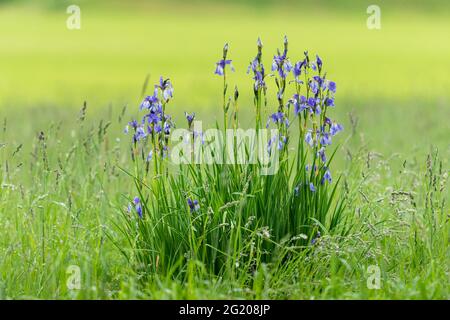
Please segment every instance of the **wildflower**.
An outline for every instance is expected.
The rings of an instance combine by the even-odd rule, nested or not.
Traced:
[[[136,120],[133,120],[127,124],[132,127],[135,131],[136,130],[138,126],[138,124]]]
[[[305,142],[312,147],[313,145],[313,140],[312,136],[311,131],[308,131],[305,136]]]
[[[320,115],[321,113],[321,109],[319,104],[318,103],[314,109],[314,111],[316,115]]]
[[[257,55],[250,64],[247,70],[247,75],[251,71],[253,71],[254,77],[253,75],[254,85],[254,91],[256,92],[260,89],[266,89],[265,77],[266,77],[265,73],[265,69],[261,61],[262,51],[262,46],[263,46],[261,41],[259,37],[257,43],[258,51]]]
[[[301,95],[301,96],[296,93],[290,101],[294,106],[294,111],[297,115],[301,112],[307,108],[307,100],[305,96]]]
[[[145,98],[144,99],[140,105],[140,110],[147,109],[153,109],[159,105],[158,92],[158,91],[155,85],[155,89],[154,92],[152,96],[148,96]]]
[[[330,130],[330,134],[333,136],[337,134],[338,133],[343,130],[343,126],[335,122],[331,125]]]
[[[272,146],[275,141],[277,137],[275,136],[274,136],[269,140],[267,148],[267,151],[269,155],[271,154]]]
[[[320,135],[320,144],[324,146],[325,145],[331,145],[332,141],[329,133],[322,131],[321,134],[317,134]]]
[[[200,206],[198,200],[193,200],[190,198],[188,198],[187,201],[191,213],[196,212],[200,209]]]
[[[280,78],[285,79],[290,71],[293,69],[292,65],[287,57],[288,47],[288,41],[286,36],[285,35],[284,42],[284,50],[282,55],[278,50],[278,54],[274,56],[272,64],[272,71],[277,71],[280,77]]]
[[[185,116],[188,122],[189,129],[190,127],[191,129],[192,122],[194,121],[195,117],[195,112],[191,114],[189,114],[186,112],[185,111]]]
[[[282,79],[285,79],[290,71],[292,70],[292,66],[290,62],[287,59],[285,54],[279,54],[274,56],[272,66],[272,71],[277,71],[279,75]]]
[[[319,88],[323,90],[327,89],[326,88],[326,84],[324,78],[321,77],[316,75],[312,78],[317,82]]]
[[[255,71],[255,75],[253,78],[255,81],[254,86],[254,90],[257,91],[259,89],[264,89],[266,88],[266,84],[264,80],[265,78],[265,70],[263,65],[261,63],[261,70],[259,71]]]
[[[328,169],[326,170],[321,182],[323,184],[325,181],[326,179],[330,184],[332,181],[332,177],[330,172]]]
[[[147,134],[142,126],[138,126],[140,127],[137,127],[136,132],[134,136],[135,141],[139,141],[143,139],[147,136]]]
[[[316,63],[318,67],[319,71],[319,73],[321,72],[323,63],[321,59],[317,54],[316,57]]]
[[[298,82],[299,82],[298,78],[300,77],[302,70],[306,63],[306,58],[305,60],[299,61],[295,64],[292,70],[294,76],[297,81]]]
[[[231,64],[232,60],[220,60],[216,63],[216,67],[215,74],[216,74],[220,76],[223,76],[226,65],[230,65],[231,70],[234,71],[234,69],[232,65]]]
[[[149,124],[154,124],[158,123],[161,119],[160,115],[159,114],[154,112],[150,112],[150,113],[144,116],[145,119],[146,117]]]
[[[311,181],[309,187],[311,192],[316,192],[316,189],[313,183]]]
[[[288,139],[284,136],[280,136],[278,140],[278,150],[282,150],[283,146],[286,144],[287,140]]]
[[[329,107],[333,107],[335,106],[334,102],[334,98],[326,97],[324,101],[325,106]]]
[[[328,87],[329,91],[330,91],[334,93],[336,92],[336,83],[332,81],[329,81],[328,83]]]
[[[307,101],[308,107],[309,105],[312,109],[313,108],[315,107],[317,102],[315,98],[311,97],[310,98],[309,97]]]
[[[289,126],[289,121],[283,112],[276,112],[269,116],[266,126],[268,129],[271,119],[273,123],[278,124],[284,123],[287,126]]]
[[[318,83],[315,81],[311,80],[309,83],[309,86],[312,92],[316,95],[318,93],[319,87]]]
[[[135,208],[135,209],[141,219],[143,215],[142,208],[139,197],[135,197],[133,200],[133,201]]]
[[[161,75],[160,78],[159,84],[155,85],[155,89],[159,88],[162,92],[164,100],[168,101],[169,99],[173,97],[173,87],[169,79],[165,79],[165,81]]]
[[[325,148],[323,147],[322,146],[318,152],[318,155],[323,163],[326,163],[327,158],[326,160]]]
[[[234,71],[234,69],[231,63],[232,61],[233,60],[228,60],[226,59],[228,51],[228,44],[225,44],[223,51],[223,59],[219,60],[216,64],[216,68],[215,73],[216,74],[220,76],[224,76],[225,72],[225,67],[228,65],[230,65],[231,70]]]
[[[167,135],[169,135],[171,130],[171,123],[167,121],[164,124],[164,133]]]
[[[161,125],[160,124],[156,124],[154,127],[154,132],[158,134],[162,131]]]

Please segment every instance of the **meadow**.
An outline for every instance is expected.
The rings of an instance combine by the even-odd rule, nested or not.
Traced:
[[[327,2],[317,5],[287,2],[277,6],[267,1],[265,5],[211,2],[201,2],[189,5],[173,1],[166,4],[138,1],[132,4],[81,3],[81,30],[67,30],[65,5],[49,1],[44,5],[15,1],[0,4],[0,181],[0,299],[37,299],[209,299],[213,298],[280,299],[449,299],[448,192],[450,116],[449,76],[450,60],[448,5],[437,1],[425,9],[415,2],[408,8],[382,1],[382,29],[370,31],[366,25],[366,3],[334,5]],[[279,205],[295,189],[288,173],[285,181],[264,180],[253,175],[251,184],[273,184],[273,201],[261,206],[258,187],[245,193],[247,180],[241,178],[246,167],[229,168],[226,184],[218,184],[212,196],[194,189],[202,208],[209,207],[223,219],[207,237],[194,222],[179,225],[198,255],[176,251],[175,241],[163,236],[169,232],[161,228],[158,239],[150,231],[151,221],[143,225],[129,205],[147,182],[140,183],[130,136],[123,133],[128,121],[142,117],[139,107],[144,96],[151,93],[160,76],[169,77],[175,91],[167,108],[178,127],[187,127],[184,111],[192,113],[207,126],[222,126],[223,80],[213,73],[225,42],[229,43],[228,55],[237,71],[227,73],[228,95],[238,86],[241,126],[254,125],[253,78],[245,72],[256,53],[256,40],[260,36],[264,44],[263,60],[269,71],[276,48],[282,48],[284,34],[288,36],[291,62],[298,62],[308,49],[312,58],[319,54],[329,77],[338,84],[333,117],[345,128],[332,143],[337,148],[331,165],[334,187],[341,176],[333,202],[346,201],[337,223],[326,218],[312,231],[303,231],[295,246],[283,240],[283,233],[295,236]],[[190,206],[174,186],[180,183],[177,177],[157,187],[172,198],[158,210],[151,208],[161,197],[152,194],[143,213],[185,208],[189,217]],[[268,89],[264,119],[277,108],[275,77],[266,78]],[[71,266],[80,268],[80,289],[70,288]],[[374,289],[367,285],[374,267],[380,272],[380,289]],[[253,214],[266,224],[245,225]],[[203,177],[213,177],[218,172],[202,168]],[[233,240],[236,246],[232,251],[227,244]],[[188,167],[185,177],[197,169]],[[159,261],[146,261],[150,255]]]

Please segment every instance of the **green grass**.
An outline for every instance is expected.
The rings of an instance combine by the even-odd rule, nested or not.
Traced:
[[[449,261],[448,238],[449,193],[446,189],[450,154],[448,118],[450,114],[449,93],[450,44],[445,39],[450,31],[445,10],[430,11],[402,10],[395,6],[382,7],[382,30],[369,32],[365,25],[365,6],[348,11],[321,6],[275,8],[269,5],[254,11],[253,6],[222,5],[192,6],[172,4],[166,7],[156,4],[148,13],[131,6],[106,8],[101,4],[82,7],[82,29],[78,32],[65,30],[65,10],[7,4],[0,7],[0,114],[2,123],[0,130],[0,298],[105,298],[273,298],[448,299]],[[261,36],[265,44],[265,64],[269,64],[272,52],[279,46],[285,33],[291,41],[291,59],[297,60],[305,49],[321,54],[329,74],[338,84],[337,107],[333,115],[346,127],[334,160],[335,170],[342,173],[342,191],[348,193],[348,205],[343,215],[352,222],[352,231],[347,235],[325,234],[313,249],[299,253],[286,265],[274,260],[260,264],[249,283],[237,277],[220,278],[194,265],[186,265],[184,276],[159,275],[145,284],[110,238],[126,250],[130,249],[127,238],[117,230],[124,222],[121,212],[126,204],[122,194],[133,195],[133,181],[118,168],[131,169],[128,139],[122,132],[125,122],[136,116],[143,81],[148,73],[153,83],[161,74],[170,77],[175,87],[175,98],[170,108],[178,124],[184,122],[182,111],[194,111],[209,124],[220,121],[221,81],[212,73],[224,42],[230,42],[230,55],[237,70],[229,79],[240,87],[240,105],[244,121],[252,114],[251,79],[245,73],[248,62],[254,55],[256,37]],[[66,268],[76,264],[81,268],[82,288],[78,291],[68,290]],[[381,290],[369,290],[366,284],[369,265],[379,265],[381,272]],[[87,119],[81,122],[78,112],[84,100],[88,100]],[[270,109],[277,107],[273,92],[269,91]],[[38,140],[39,131],[44,131],[45,140]],[[122,118],[121,113],[125,104],[130,105]]]

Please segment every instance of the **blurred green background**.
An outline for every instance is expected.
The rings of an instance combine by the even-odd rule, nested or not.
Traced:
[[[255,41],[260,35],[264,43],[264,58],[267,68],[277,47],[281,47],[283,35],[288,35],[290,42],[290,58],[294,62],[302,58],[304,50],[321,54],[329,77],[338,83],[337,107],[333,116],[349,127],[348,113],[359,119],[360,132],[380,151],[392,153],[398,151],[407,153],[417,149],[427,149],[432,144],[448,151],[450,106],[450,40],[449,1],[324,1],[217,1],[8,1],[2,0],[0,6],[0,115],[21,123],[23,137],[32,134],[49,121],[58,117],[69,117],[87,100],[90,110],[104,111],[109,106],[118,111],[127,103],[132,110],[137,110],[143,83],[148,73],[152,83],[162,75],[170,77],[175,87],[175,98],[171,107],[180,120],[183,111],[196,111],[202,117],[210,120],[220,115],[222,81],[213,74],[215,62],[220,58],[223,44],[228,41],[236,72],[230,76],[230,85],[239,85],[242,109],[250,114],[252,109],[251,77],[246,74],[247,65],[255,54]],[[65,23],[69,15],[65,10],[72,3],[81,7],[81,30],[68,30]],[[381,30],[369,30],[365,24],[369,15],[366,10],[371,3],[381,7]],[[271,98],[275,90],[273,81],[269,80]],[[269,108],[275,108],[276,100],[269,100]]]

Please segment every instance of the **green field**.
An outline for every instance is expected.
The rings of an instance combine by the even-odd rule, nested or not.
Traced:
[[[49,0],[38,5],[25,1],[0,1],[0,262],[0,298],[112,299],[149,298],[176,298],[403,299],[449,299],[448,182],[450,147],[450,77],[449,6],[443,1],[431,1],[429,8],[417,1],[406,9],[398,2],[381,2],[381,30],[369,30],[366,26],[366,2],[334,4],[322,0],[320,4],[288,2],[278,5],[268,0],[259,6],[255,0],[245,4],[198,1],[191,5],[171,1],[166,4],[138,1],[125,5],[114,2],[81,2],[81,30],[66,29],[66,6]],[[346,129],[337,140],[340,146],[334,160],[334,172],[342,174],[341,193],[348,189],[348,204],[345,215],[354,227],[346,236],[331,233],[324,235],[323,245],[311,255],[302,252],[284,267],[270,261],[258,270],[250,284],[237,277],[221,278],[206,272],[186,270],[180,275],[161,274],[149,281],[142,281],[116,246],[128,251],[127,237],[117,230],[123,222],[120,212],[127,204],[122,195],[133,196],[133,182],[119,167],[131,170],[129,138],[123,134],[124,124],[137,115],[144,82],[148,75],[150,86],[162,75],[170,78],[174,86],[174,98],[169,107],[177,124],[184,127],[183,111],[196,112],[198,118],[211,125],[222,120],[222,80],[212,73],[226,41],[230,44],[229,55],[236,70],[227,77],[231,86],[238,85],[242,125],[249,126],[253,112],[252,79],[245,71],[256,51],[256,39],[260,36],[264,43],[264,62],[268,67],[285,34],[289,37],[291,62],[301,60],[304,49],[322,56],[329,78],[337,82],[336,108],[332,114]],[[71,265],[80,266],[82,279],[81,290],[68,290],[66,268]],[[372,264],[381,268],[381,290],[367,289],[367,268]],[[277,108],[274,80],[269,79],[268,111]],[[86,119],[79,119],[84,100],[88,103]]]

